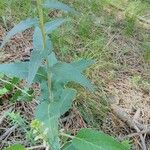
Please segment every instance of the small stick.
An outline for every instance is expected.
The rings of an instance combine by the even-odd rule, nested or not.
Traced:
[[[132,120],[127,113],[123,111],[124,110],[120,107],[114,104],[112,104],[111,107],[114,113],[124,122],[129,126],[134,129],[135,129],[133,118]],[[150,126],[144,125],[138,122],[136,122],[136,125],[140,130],[145,131],[146,129],[146,134],[150,135]]]
[[[0,137],[0,141],[1,141],[10,135],[17,127],[17,125],[12,126],[11,128],[7,129],[5,133],[1,136]]]
[[[10,109],[3,112],[2,115],[1,117],[0,115],[0,124],[2,124],[2,123],[6,117],[7,116],[6,113],[11,111],[12,109],[11,107]]]
[[[39,146],[35,146],[26,148],[26,150],[30,150],[42,148],[46,148],[46,146],[44,145],[37,145]]]
[[[141,134],[148,134],[146,133],[150,132],[149,130],[145,130],[135,133],[133,133],[123,137],[122,139],[125,139],[130,138],[135,136],[139,136]]]
[[[142,134],[140,134],[140,138],[143,146],[143,150],[147,150],[145,142],[145,140]],[[140,133],[140,130],[135,124],[134,122],[134,127],[138,133],[139,131]]]

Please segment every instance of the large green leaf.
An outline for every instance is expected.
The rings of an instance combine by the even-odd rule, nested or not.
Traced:
[[[44,8],[55,9],[63,10],[63,11],[76,13],[76,11],[72,8],[65,4],[61,2],[55,1],[46,1],[43,5]]]
[[[22,79],[26,79],[28,75],[28,67],[29,63],[27,62],[20,62],[18,63],[12,63],[4,64],[0,64],[0,73],[4,73],[6,75],[13,77],[18,77]]]
[[[35,19],[33,19],[29,18],[25,20],[20,22],[19,24],[15,25],[15,27],[10,30],[4,39],[2,43],[1,48],[7,43],[5,42],[8,42],[14,35],[23,31],[29,28],[37,25],[38,23],[39,22]]]
[[[5,149],[6,150],[26,150],[24,146],[20,144],[15,144]]]
[[[96,131],[89,129],[81,129],[78,133],[77,135],[72,141],[73,146],[78,150],[85,150],[83,149],[88,150],[130,150],[127,148],[122,144],[110,136],[107,135],[101,132]]]
[[[29,64],[29,62],[20,62],[18,63],[12,63],[4,64],[0,64],[0,73],[2,73],[8,76],[12,77],[16,77],[27,80],[28,76]],[[44,67],[40,67],[37,72],[35,77],[34,82],[41,82],[43,80],[47,80],[47,73],[45,68]]]
[[[48,139],[51,146],[53,150],[59,150],[60,148],[59,142],[58,129],[58,118],[70,108],[73,100],[74,100],[75,96],[75,91],[70,89],[65,89],[62,94],[63,95],[60,95],[59,99],[56,100],[55,97],[58,97],[54,95],[54,100],[51,102],[47,100],[48,101],[44,101],[36,108],[36,112],[35,114],[37,119],[44,123],[44,127],[48,129]]]
[[[88,90],[93,90],[93,88],[90,82],[82,75],[80,70],[82,69],[79,70],[75,67],[72,65],[68,63],[58,63],[51,68],[52,74],[52,80],[56,82],[63,83],[72,82],[70,81],[78,83],[84,87],[90,89]]]
[[[59,19],[56,19],[52,21],[45,23],[45,26],[46,34],[49,34],[56,29],[66,21],[66,19],[61,19],[63,18]]]

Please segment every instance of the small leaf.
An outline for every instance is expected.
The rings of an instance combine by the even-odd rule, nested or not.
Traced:
[[[24,146],[20,144],[15,144],[5,149],[6,150],[26,150]]]
[[[0,73],[0,78],[3,78],[5,75],[2,73]]]
[[[25,20],[20,22],[19,24],[15,25],[15,27],[10,30],[4,39],[2,43],[1,48],[16,34],[24,31],[25,30],[38,24],[37,20],[35,19],[33,19],[29,18]]]
[[[63,83],[63,84],[69,82],[74,82],[79,84],[86,88],[90,89],[88,90],[93,90],[93,87],[89,81],[82,75],[80,70],[77,69],[72,65],[68,63],[58,63],[52,67],[51,70],[53,75],[52,76],[52,81]]]
[[[33,41],[34,49],[31,55],[31,58],[29,64],[29,69],[28,80],[27,80],[29,85],[32,84],[32,83],[39,68],[42,62],[46,57],[49,54],[47,53],[51,53],[53,48],[52,44],[48,36],[46,36],[46,46],[44,50],[44,47],[43,42],[42,33],[39,27],[36,27],[33,37]]]
[[[41,30],[39,27],[36,27],[34,31],[33,38],[33,49],[37,51],[42,51],[44,49],[43,38]]]
[[[3,89],[0,89],[0,96],[1,96],[7,93],[9,91],[5,88],[1,88]]]
[[[49,56],[48,54],[48,59],[50,67],[51,67],[57,63],[58,62],[54,52],[52,52]]]
[[[3,73],[8,76],[21,78],[22,79],[26,79],[28,75],[28,64],[29,66],[28,62],[22,62],[18,63],[12,63],[4,64],[0,64],[0,73]]]
[[[131,146],[131,141],[129,140],[125,140],[121,142],[125,147],[127,147],[128,150],[131,150],[132,144]]]
[[[45,26],[46,34],[49,34],[56,29],[66,21],[66,19],[55,19],[55,20],[45,23]]]
[[[33,51],[31,55],[31,58],[29,64],[29,70],[28,77],[27,82],[28,80],[29,85],[33,83],[32,82],[34,78],[41,63],[42,59],[42,57],[44,50],[43,40],[42,33],[39,27],[36,27],[34,32],[33,39]]]
[[[57,1],[50,1],[52,2],[46,1],[43,5],[44,8],[54,9],[63,10],[63,11],[76,13],[76,11],[72,8],[65,4]]]
[[[71,65],[78,69],[78,70],[83,71],[88,67],[94,64],[95,62],[92,60],[86,60],[82,59],[82,60],[76,62],[72,62]]]
[[[72,141],[73,146],[78,150],[84,150],[82,149],[91,150],[130,150],[124,146],[124,145],[117,141],[113,138],[112,137],[105,134],[101,132],[96,131],[89,129],[81,129],[78,133],[77,135]]]
[[[13,77],[11,81],[11,83],[15,85],[20,82],[20,79],[19,78]]]
[[[10,101],[14,103],[17,102],[19,97],[21,96],[22,92],[19,90],[17,90],[14,94],[10,100],[12,100]]]
[[[5,85],[5,88],[9,91],[13,91],[13,85],[9,83]]]

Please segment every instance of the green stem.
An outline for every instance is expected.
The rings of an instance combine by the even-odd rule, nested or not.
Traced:
[[[0,77],[0,81],[2,81],[4,83],[9,84],[13,86],[17,89],[21,91],[23,93],[29,96],[30,98],[31,96],[31,95],[27,93],[27,92],[16,85],[8,81],[4,80],[1,78]]]
[[[43,39],[43,44],[45,51],[46,49],[46,34],[44,24],[43,12],[42,5],[42,0],[37,0],[37,5],[39,18],[40,28],[42,33]],[[47,72],[48,84],[49,98],[51,102],[53,98],[52,99],[51,84],[51,75],[50,68],[48,60],[48,56],[47,57],[46,62],[47,68]]]
[[[71,138],[69,139],[73,139],[75,137],[70,135],[69,135],[65,133],[61,132],[60,135],[66,137]]]

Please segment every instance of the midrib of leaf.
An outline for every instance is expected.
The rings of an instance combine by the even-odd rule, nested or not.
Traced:
[[[48,115],[48,119],[50,123],[51,119],[54,119],[52,118],[57,119],[60,117],[57,115],[50,117],[50,115]],[[51,134],[53,130],[51,126],[49,126],[50,134]],[[49,110],[50,106],[50,104],[49,102],[48,109],[48,114],[50,114],[50,110],[49,112],[50,108]],[[53,138],[55,137],[58,138],[60,137],[58,135],[54,135]],[[59,146],[59,149],[57,150],[61,150],[60,149],[60,145],[56,145]],[[58,130],[58,129],[57,128],[57,130]],[[51,135],[51,137],[52,137],[52,136]]]

